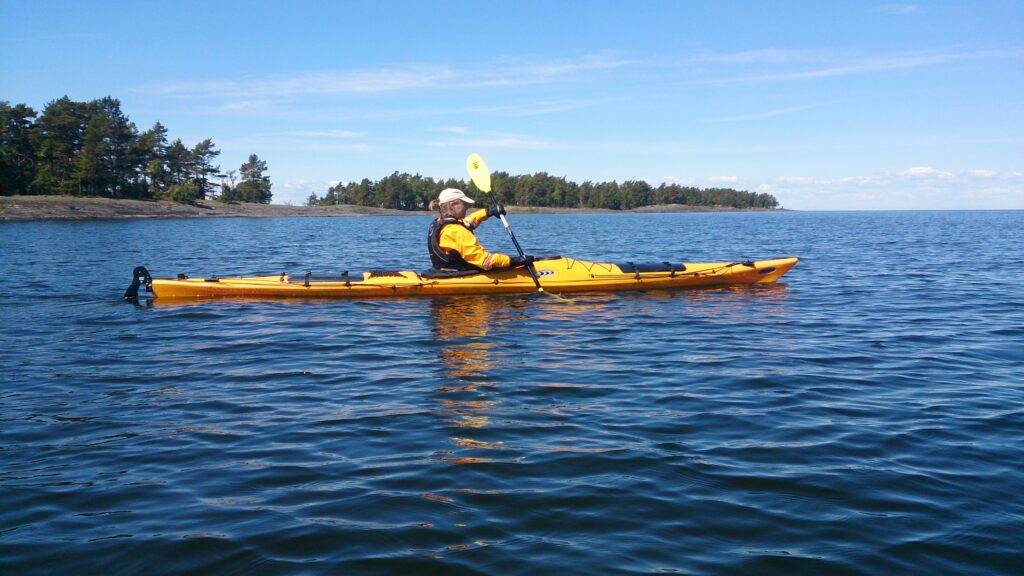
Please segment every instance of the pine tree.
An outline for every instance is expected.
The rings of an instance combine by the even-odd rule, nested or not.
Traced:
[[[66,96],[47,104],[37,122],[33,134],[37,168],[32,186],[38,189],[40,194],[74,194],[78,192],[77,182],[72,178],[75,160],[81,145],[82,136],[88,120],[87,104],[72,101]]]
[[[140,173],[139,190],[137,195],[141,197],[157,198],[163,195],[168,185],[168,173],[166,165],[167,151],[168,146],[167,129],[158,121],[148,130],[140,135],[129,153],[133,162],[139,167]]]
[[[31,134],[33,127],[31,119],[36,116],[36,111],[22,104],[11,107],[7,101],[0,101],[0,195],[32,194],[31,186],[35,173],[35,151],[31,141]]]
[[[212,139],[205,139],[196,145],[191,151],[192,163],[191,162],[193,180],[197,187],[199,199],[204,199],[214,194],[215,184],[209,181],[209,177],[215,175],[220,172],[220,167],[212,164],[214,158],[216,158],[221,152],[215,148]]]
[[[239,169],[241,181],[235,189],[233,196],[242,201],[266,204],[270,203],[272,196],[270,179],[263,173],[268,169],[265,161],[259,159],[256,154],[251,154],[247,162],[242,164]]]

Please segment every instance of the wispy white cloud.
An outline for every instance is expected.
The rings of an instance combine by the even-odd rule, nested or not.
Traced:
[[[373,145],[365,143],[347,143],[325,142],[311,142],[306,144],[298,146],[291,144],[285,146],[290,150],[298,149],[311,152],[322,153],[368,153],[372,152],[376,149]]]
[[[267,100],[243,100],[239,101],[234,101],[225,103],[221,106],[221,110],[228,111],[250,111],[268,108],[274,102]]]
[[[891,3],[885,4],[876,7],[875,11],[888,14],[901,15],[905,15],[915,13],[919,10],[919,6],[915,4],[899,3]]]
[[[275,194],[275,200],[286,205],[304,205],[306,201],[311,193],[321,196],[331,187],[337,184],[337,180],[286,179],[285,179],[273,182],[273,190]]]
[[[467,70],[467,86],[490,87],[502,87],[563,81],[582,73],[611,70],[637,64],[637,61],[604,54],[585,55],[575,60],[540,62],[522,62],[506,61],[491,69]]]
[[[293,136],[327,138],[350,139],[366,136],[367,133],[344,130],[307,131],[307,130],[286,131],[285,135]]]
[[[974,170],[952,171],[929,167],[913,167],[905,170],[864,175],[852,175],[836,177],[788,176],[692,176],[688,177],[668,176],[650,180],[651,184],[656,186],[662,183],[703,187],[724,186],[772,194],[787,208],[807,210],[820,209],[911,209],[924,207],[941,208],[1024,208],[1024,174],[1017,172],[1000,173],[992,170]]]
[[[794,184],[809,185],[814,182],[814,178],[810,177],[802,176],[780,176],[776,177],[776,181],[786,184]]]
[[[439,129],[443,132],[455,134],[464,134],[469,133],[469,128],[462,126],[444,126]]]
[[[942,171],[932,167],[911,167],[899,173],[900,176],[915,178],[933,178],[948,179],[953,177],[953,173]]]
[[[634,64],[634,61],[599,54],[584,56],[575,60],[523,62],[476,68],[455,68],[448,65],[428,64],[411,64],[359,70],[330,70],[282,76],[253,77],[227,80],[206,80],[167,82],[143,86],[144,91],[165,96],[194,98],[215,97],[230,99],[245,98],[232,105],[240,109],[252,102],[261,102],[268,98],[283,98],[303,96],[376,94],[416,90],[508,86],[567,81],[582,74],[614,69]]]
[[[434,117],[449,117],[460,120],[487,115],[498,115],[508,117],[532,117],[565,112],[603,105],[613,101],[609,98],[601,98],[589,99],[582,98],[570,100],[526,100],[516,101],[506,104],[498,104],[467,106],[422,106],[411,104],[399,106],[355,108],[349,107],[332,113],[332,120],[351,122],[383,121],[394,122],[410,119],[422,119]]]
[[[410,65],[371,70],[327,71],[276,77],[264,77],[217,81],[191,81],[167,82],[143,87],[147,91],[166,96],[195,97],[236,97],[240,96],[261,97],[286,97],[300,95],[363,94],[390,92],[414,89],[437,85],[452,78],[456,73],[446,66],[426,65]]]
[[[761,192],[772,193],[786,207],[800,209],[909,209],[925,207],[936,208],[1024,208],[1024,174],[1010,172],[1000,173],[993,170],[971,170],[955,171],[926,166],[916,166],[901,171],[827,178],[797,177],[776,177],[762,180],[753,187]]]
[[[527,71],[527,75],[544,77],[559,76],[585,71],[605,70],[619,68],[637,63],[637,61],[606,54],[584,55],[581,59],[563,61],[559,62],[525,66],[520,72]]]
[[[700,83],[711,85],[801,80],[859,75],[898,70],[913,69],[970,60],[1009,58],[1020,58],[1021,54],[1019,50],[1013,51],[991,50],[989,51],[960,52],[956,51],[900,54],[876,58],[865,58],[846,63],[837,63],[830,66],[818,67],[804,70],[757,74],[705,80]]]
[[[843,185],[866,186],[872,186],[877,185],[883,182],[883,178],[876,176],[869,176],[856,175],[852,176],[845,176],[833,179],[818,179],[813,181],[812,183],[827,185],[833,183]]]
[[[720,53],[702,52],[697,53],[690,57],[690,61],[696,63],[742,64],[751,64],[804,62],[814,60],[821,60],[827,56],[824,52],[809,50],[796,50],[772,48],[734,52],[724,52]]]
[[[527,117],[561,113],[595,106],[609,102],[609,99],[584,99],[565,100],[556,100],[536,101],[507,106],[503,109],[510,115],[521,116]]]
[[[997,172],[992,170],[984,169],[976,169],[967,171],[969,175],[981,178],[991,178],[997,176]]]
[[[811,104],[784,108],[742,115],[726,117],[714,118],[709,119],[708,122],[721,123],[746,121],[781,116],[790,114],[818,107],[820,104]]]
[[[781,80],[843,76],[901,69],[909,69],[929,66],[967,59],[969,55],[954,53],[918,55],[898,56],[887,58],[865,60],[851,64],[798,72],[765,75],[760,79],[769,80]]]
[[[520,134],[500,133],[473,138],[429,141],[427,145],[438,147],[473,148],[484,149],[512,149],[535,150],[547,150],[560,147],[555,143],[542,139]]]
[[[318,190],[328,188],[331,184],[327,181],[319,180],[297,179],[292,180],[286,180],[276,183],[277,185],[288,190]]]

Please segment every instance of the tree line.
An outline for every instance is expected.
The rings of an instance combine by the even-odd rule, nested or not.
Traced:
[[[269,203],[272,196],[266,163],[253,154],[238,169],[223,173],[214,162],[220,152],[210,138],[189,147],[179,138],[169,143],[167,129],[159,122],[141,134],[121,109],[119,100],[110,97],[77,103],[66,96],[47,104],[41,114],[23,104],[12,106],[6,101],[0,101],[0,195],[63,195],[142,199],[164,199],[187,203],[205,199]]]
[[[653,205],[679,204],[691,206],[776,209],[780,206],[773,194],[755,193],[727,188],[701,188],[664,183],[655,188],[645,181],[605,182],[574,182],[542,172],[530,175],[511,176],[505,172],[494,172],[491,176],[492,192],[498,202],[509,205],[624,210]],[[331,187],[322,198],[312,193],[307,200],[309,206],[348,204],[405,210],[425,210],[430,200],[446,187],[477,191],[472,184],[459,179],[437,180],[419,175],[395,172],[375,182],[365,178],[359,182],[341,183]]]

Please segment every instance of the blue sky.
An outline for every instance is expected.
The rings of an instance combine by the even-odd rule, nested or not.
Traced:
[[[1024,208],[1024,2],[691,2],[687,1],[315,2],[73,2],[0,0],[0,99],[41,108],[64,94],[78,101],[113,95],[141,131],[160,121],[188,145],[211,137],[221,151],[222,169],[236,168],[253,152],[268,162],[275,202],[301,204],[312,191],[321,196],[332,182],[382,178],[395,170],[437,177],[465,177],[464,160],[469,152],[481,152],[491,168],[517,174],[543,171],[575,180],[642,180],[770,192],[791,209],[889,209]]]

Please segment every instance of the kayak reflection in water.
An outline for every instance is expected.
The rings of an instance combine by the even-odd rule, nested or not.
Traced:
[[[499,305],[489,297],[469,296],[448,298],[431,298],[430,305],[434,319],[434,348],[441,362],[443,381],[432,398],[436,404],[434,411],[439,422],[440,434],[448,438],[448,442],[438,446],[433,457],[445,463],[459,465],[471,465],[492,462],[501,457],[504,448],[502,420],[491,420],[501,409],[500,391],[491,374],[507,366],[508,358],[502,354],[492,332],[518,317],[508,307]],[[446,488],[451,491],[468,488],[464,485],[451,485]],[[451,476],[452,482],[459,482],[459,476]]]
[[[443,367],[445,377],[454,381],[464,381],[473,387],[488,382],[488,372],[501,366],[500,357],[495,356],[495,342],[488,336],[491,329],[508,321],[507,313],[487,297],[468,297],[442,298],[431,299],[430,305],[434,318],[434,333],[437,353]]]
[[[428,234],[428,248],[433,268],[440,271],[462,272],[467,271],[489,271],[495,269],[515,267],[531,264],[534,260],[533,256],[511,257],[505,254],[488,252],[481,246],[473,233],[474,229],[489,217],[507,214],[502,204],[495,204],[487,208],[477,210],[467,216],[468,208],[476,202],[457,189],[449,188],[442,191],[437,199],[431,201],[430,208],[439,212],[439,217],[432,222]]]

